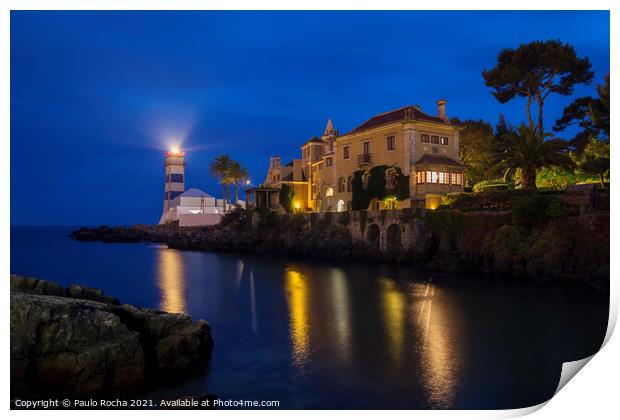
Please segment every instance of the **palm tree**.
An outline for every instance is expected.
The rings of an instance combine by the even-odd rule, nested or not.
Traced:
[[[537,127],[529,127],[523,123],[519,128],[517,133],[508,133],[502,137],[502,150],[494,157],[498,167],[504,169],[506,174],[517,169],[521,169],[522,189],[528,190],[536,189],[536,177],[538,169],[545,167],[556,166],[567,168],[571,168],[573,164],[568,153],[568,143],[563,140],[554,138],[551,133],[539,134]]]
[[[227,199],[227,186],[230,182],[229,174],[231,165],[233,161],[232,160],[229,155],[225,154],[216,157],[210,165],[210,170],[213,176],[218,179],[222,186],[223,192],[224,207],[226,207]]]
[[[238,161],[233,161],[230,166],[229,175],[230,179],[235,187],[235,205],[238,201],[239,195],[239,185],[247,180],[248,176],[248,172],[246,168],[244,168]]]

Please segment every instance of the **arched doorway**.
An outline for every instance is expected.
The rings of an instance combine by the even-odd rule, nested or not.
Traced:
[[[386,247],[388,252],[392,253],[396,253],[400,250],[401,244],[401,227],[395,224],[391,224],[388,228],[386,234]]]
[[[325,211],[333,211],[333,199],[334,191],[332,187],[328,187],[325,194],[326,200],[326,207]]]
[[[337,206],[337,210],[338,212],[342,212],[346,210],[346,208],[344,200],[343,201],[342,199],[338,201]]]
[[[380,229],[378,225],[376,224],[372,224],[368,227],[367,231],[366,238],[369,244],[375,249],[380,249]]]

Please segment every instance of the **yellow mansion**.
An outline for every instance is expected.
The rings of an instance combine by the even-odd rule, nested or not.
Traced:
[[[437,100],[438,116],[432,116],[425,113],[417,106],[408,106],[374,116],[344,135],[339,135],[330,118],[322,136],[312,138],[301,146],[301,158],[282,166],[280,157],[271,157],[265,186],[280,189],[283,183],[291,186],[294,192],[295,208],[299,211],[317,211],[321,212],[353,210],[359,210],[360,202],[369,209],[420,207],[435,208],[439,203],[441,194],[463,191],[463,169],[458,156],[460,127],[450,123],[446,115],[446,100]],[[380,182],[385,183],[386,191],[391,191],[397,179],[404,179],[408,184],[405,197],[367,197],[366,201],[354,200],[355,183],[358,182],[357,195],[369,188],[369,176],[377,171],[382,178]]]

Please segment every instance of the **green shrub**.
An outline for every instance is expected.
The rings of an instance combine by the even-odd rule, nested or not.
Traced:
[[[495,256],[508,254],[515,255],[522,255],[527,251],[529,230],[521,226],[511,225],[504,225],[498,229],[492,242],[493,252]]]
[[[386,165],[380,165],[371,168],[368,172],[368,182],[365,189],[362,181],[365,170],[359,170],[353,173],[352,188],[352,197],[351,206],[353,211],[366,210],[373,199],[383,200],[388,196],[394,196],[399,200],[405,200],[410,196],[409,181],[409,176],[405,176],[402,172],[400,168]],[[386,189],[386,171],[392,167],[396,172],[395,184],[392,189]]]
[[[447,207],[464,211],[473,211],[487,209],[510,209],[517,198],[534,194],[530,191],[517,189],[511,189],[502,191],[491,191],[475,193],[450,193],[442,196],[442,202],[443,208]]]
[[[568,210],[566,206],[558,200],[558,198],[552,195],[536,194],[516,198],[512,206],[512,221],[514,224],[526,227],[531,227],[535,225],[559,218],[567,214]]]
[[[494,180],[487,180],[479,182],[472,187],[473,192],[483,192],[502,191],[514,188],[514,185],[501,179]]]
[[[219,225],[223,227],[228,227],[232,229],[238,230],[250,227],[251,225],[251,212],[247,210],[237,207],[231,211],[224,214],[221,219]]]
[[[274,212],[268,209],[256,209],[256,211],[259,216],[259,220],[257,226],[258,230],[270,230],[276,228],[278,225],[278,215]]]
[[[453,241],[460,235],[463,222],[463,217],[460,212],[452,210],[442,210],[436,209],[435,211],[427,212],[425,216],[425,224],[427,228],[431,232],[439,239],[447,239]]]
[[[282,184],[279,194],[279,201],[280,205],[284,208],[287,213],[293,212],[293,208],[294,192],[293,188],[287,184]]]

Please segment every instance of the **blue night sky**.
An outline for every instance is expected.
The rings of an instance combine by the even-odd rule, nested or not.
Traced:
[[[172,139],[180,139],[187,154],[186,188],[197,187],[219,197],[221,190],[209,173],[207,164],[218,154],[227,153],[247,166],[254,184],[264,181],[270,155],[281,155],[284,161],[300,156],[300,145],[313,135],[320,135],[329,116],[343,134],[373,115],[409,104],[419,104],[427,113],[436,114],[435,99],[446,98],[448,115],[463,118],[482,118],[494,123],[501,111],[514,125],[524,120],[525,101],[518,99],[501,106],[484,86],[481,71],[494,65],[499,50],[535,40],[559,39],[572,44],[579,55],[591,58],[596,82],[577,89],[574,96],[594,95],[595,87],[609,71],[609,13],[603,12],[55,12],[11,12],[11,224],[16,225],[76,225],[154,223],[160,218],[163,195],[163,152]],[[545,107],[547,129],[572,98],[552,97]]]

